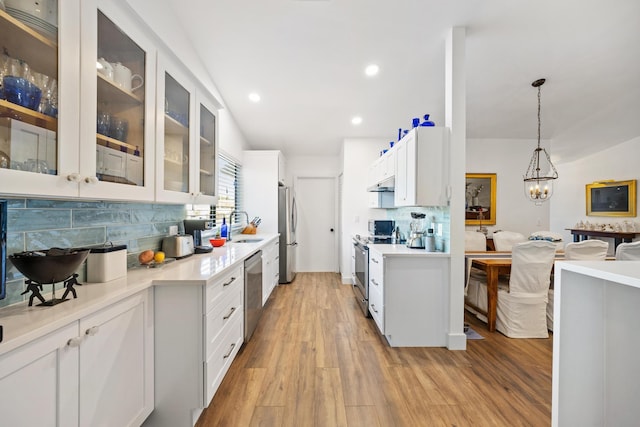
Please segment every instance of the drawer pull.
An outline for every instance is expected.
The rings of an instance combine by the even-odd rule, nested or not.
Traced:
[[[76,337],[72,338],[67,341],[67,346],[72,347],[79,347],[79,346],[81,342],[81,338],[79,337]]]
[[[371,258],[372,262],[376,263],[376,264],[380,263],[374,258]]]
[[[229,286],[230,284],[236,280],[236,277],[231,277],[231,278],[228,282],[224,283],[223,282],[223,287]]]
[[[232,343],[230,348],[228,352],[223,357],[223,359],[229,358],[231,354],[236,345],[235,343]]]
[[[235,312],[236,308],[237,307],[232,307],[228,315],[224,316],[223,319],[224,320],[225,320],[229,319],[231,315]]]
[[[374,285],[379,286],[379,284],[375,281],[376,280],[372,278],[371,281]]]
[[[375,308],[375,304],[371,304],[371,308],[375,313],[379,313],[378,312]]]
[[[91,336],[93,336],[97,334],[99,330],[99,327],[97,326],[93,326],[85,331],[85,334]]]

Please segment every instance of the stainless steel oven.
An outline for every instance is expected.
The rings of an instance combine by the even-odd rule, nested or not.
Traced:
[[[355,260],[355,281],[353,288],[356,299],[366,317],[371,317],[368,308],[368,294],[369,272],[369,250],[366,242],[354,237],[353,241]]]

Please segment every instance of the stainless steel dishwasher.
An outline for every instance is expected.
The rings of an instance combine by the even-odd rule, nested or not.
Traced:
[[[244,343],[248,342],[252,335],[257,325],[262,313],[262,251],[258,251],[244,261],[244,279],[245,284],[244,301]]]

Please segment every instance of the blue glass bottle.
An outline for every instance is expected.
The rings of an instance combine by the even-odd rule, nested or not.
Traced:
[[[226,218],[223,217],[223,222],[221,226],[220,234],[221,238],[227,238],[228,236],[228,227],[226,223]]]

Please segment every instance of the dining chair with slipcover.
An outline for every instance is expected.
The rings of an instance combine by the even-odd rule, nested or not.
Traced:
[[[496,329],[505,335],[512,338],[547,338],[548,334],[546,318],[546,310],[551,271],[555,257],[556,247],[552,242],[539,240],[528,241],[517,243],[512,247],[512,258],[511,271],[508,281],[499,278],[496,323]],[[478,291],[478,308],[487,310],[487,287],[486,282],[480,284]]]
[[[578,242],[567,243],[564,249],[564,260],[574,261],[589,260],[603,260],[606,258],[609,246],[607,242],[595,239],[591,239]],[[554,310],[554,290],[552,284],[548,292],[547,317],[547,326],[549,330],[553,331]]]
[[[486,237],[483,233],[475,231],[465,230],[465,251],[486,251]]]
[[[640,240],[635,242],[625,243],[621,243],[617,246],[615,256],[616,260],[640,260]]]
[[[517,232],[507,231],[494,232],[492,236],[494,245],[496,251],[511,251],[514,244],[525,242],[528,240],[523,234]]]

